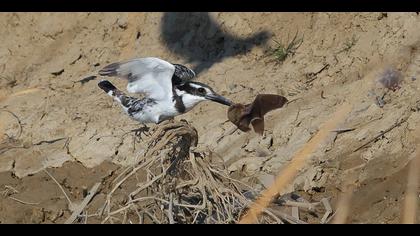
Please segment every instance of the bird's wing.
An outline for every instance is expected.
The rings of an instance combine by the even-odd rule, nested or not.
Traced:
[[[178,77],[183,80],[189,80],[193,79],[196,75],[194,71],[182,65],[178,64],[172,64],[175,66],[175,70],[174,75]]]
[[[145,94],[149,97],[158,100],[166,100],[172,98],[172,77],[177,68],[174,65],[161,59],[152,57],[143,58],[135,59],[123,62],[119,62],[108,65],[99,71],[99,74],[105,76],[115,76],[127,79],[129,82],[127,86],[127,91],[131,93],[141,93]]]

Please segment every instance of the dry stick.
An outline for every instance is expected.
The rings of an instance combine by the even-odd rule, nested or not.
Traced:
[[[142,168],[151,162],[152,161],[145,161],[145,162],[135,168],[120,181],[117,183],[108,195],[110,197],[122,183],[123,183],[130,177],[140,169]]]
[[[206,195],[204,186],[200,185],[199,188],[200,191],[203,197],[203,201],[202,204],[194,207],[192,208],[195,208],[203,210],[206,208],[207,202],[207,195]],[[198,164],[197,159],[190,157],[190,161],[193,169],[197,172],[199,169],[197,164]],[[202,178],[200,176],[199,178],[200,182],[202,182]],[[185,207],[187,207],[190,205],[185,205],[181,204]],[[204,175],[206,174],[201,174]]]
[[[176,206],[187,208],[197,209],[202,210],[206,209],[206,203],[207,202],[203,201],[203,204],[199,205],[191,205],[176,203],[172,203]]]
[[[88,214],[85,216],[90,217],[97,217],[101,216],[97,213],[93,213],[95,214]]]
[[[41,203],[36,203],[26,202],[10,196],[7,198],[9,198],[23,204],[32,205],[37,205]]]
[[[353,152],[355,152],[365,147],[371,143],[376,141],[381,137],[395,128],[399,126],[403,123],[407,121],[410,116],[407,116],[400,121],[396,123],[389,128],[384,131],[380,132],[381,133],[377,135],[359,147],[354,150]]]
[[[41,89],[37,88],[28,88],[30,89],[26,89],[15,93],[7,96],[1,96],[0,98],[0,102],[4,100],[5,99],[11,98],[16,96],[23,95],[30,93],[39,91]]]
[[[138,209],[135,205],[134,209],[139,219],[139,224],[143,224],[143,218],[138,210]]]
[[[284,224],[284,222],[273,213],[270,211],[266,209],[265,208],[263,212],[265,213],[274,219],[279,224]]]
[[[320,204],[321,203],[311,203],[299,202],[287,200],[281,205],[287,206],[303,208],[307,208],[309,210],[313,210],[316,206]]]
[[[219,173],[222,171],[215,170],[211,168],[209,168],[211,171],[217,174],[223,178],[224,178],[233,182],[236,182],[246,187],[251,190],[254,189],[251,186],[239,180],[235,179],[232,178],[226,175]]]
[[[8,185],[5,185],[4,188],[6,190],[4,190],[0,193],[5,196],[5,197],[9,195],[14,194],[18,193],[20,192],[13,187]],[[10,191],[12,191],[12,193],[10,194]]]
[[[37,88],[29,88],[31,89],[26,89],[15,93],[7,96],[1,96],[0,94],[0,102],[4,100],[5,99],[7,99],[21,95],[22,95],[34,92],[41,90]],[[9,112],[11,114],[17,119],[20,127],[20,133],[18,137],[21,135],[23,130],[22,125],[19,119],[16,115],[9,111],[3,109],[3,111]],[[2,124],[4,122],[0,122],[0,137],[0,141],[2,141],[4,137],[4,135],[1,135],[2,132],[3,134],[3,130],[4,128]]]
[[[326,222],[330,214],[333,213],[332,207],[331,206],[327,198],[323,198],[321,201],[324,206],[326,211],[324,215],[321,220],[321,224],[327,223]]]
[[[187,186],[196,185],[198,183],[198,179],[192,179],[194,180],[186,181],[183,183],[178,184],[175,188],[175,190],[181,188],[183,188]]]
[[[100,223],[103,224],[109,220],[112,224],[111,220],[111,216],[109,214],[106,218],[105,216],[105,219]]]
[[[122,219],[122,224],[125,224],[127,219],[127,211],[124,211],[123,220]]]
[[[155,222],[158,224],[161,224],[161,221],[158,220],[154,214],[149,213],[148,209],[147,211],[146,209],[145,214],[146,214]]]
[[[307,222],[297,219],[293,217],[278,210],[272,209],[271,210],[272,212],[282,217],[282,218],[290,223],[295,224],[307,224]]]
[[[102,217],[105,211],[106,208],[108,210],[108,214],[110,210],[109,207],[110,203],[110,199],[106,199],[103,205],[103,206],[98,209],[99,215],[101,217]]]
[[[108,216],[111,216],[121,212],[125,211],[134,205],[131,204],[133,203],[130,203],[125,206],[114,211],[109,213]]]
[[[87,224],[88,217],[88,213],[86,210],[85,214],[84,218],[85,218],[84,224]]]
[[[63,193],[65,197],[68,201],[70,210],[72,211],[74,210],[74,206],[72,202],[61,185],[59,183],[45,168],[44,171],[47,175],[49,175],[52,180],[57,184]]]
[[[165,176],[167,171],[169,168],[169,167],[165,169],[162,173],[155,177],[150,181],[144,185],[140,187],[131,193],[130,192],[130,196],[132,196],[132,197],[136,195],[140,192],[152,185],[153,183]]]
[[[242,201],[244,206],[248,207],[249,206],[253,203],[252,202],[242,195],[234,192],[232,194],[237,197],[238,201]],[[271,217],[279,223],[284,224],[284,222],[280,219],[273,213],[276,210],[272,209],[268,210],[269,209],[263,209],[263,213],[265,213],[269,216]],[[289,220],[288,220],[283,217],[282,218],[289,222]],[[285,213],[280,214],[281,215]],[[272,210],[273,212],[271,212]]]
[[[219,208],[219,207],[223,209],[227,209],[227,207],[224,202],[223,199],[223,197],[216,192],[216,194],[218,198],[214,199],[216,200],[215,202],[215,206],[219,221],[220,221],[220,214],[221,216],[220,212],[222,212]],[[226,217],[230,218],[229,213],[229,211],[227,211],[228,216],[227,217],[224,213],[222,216],[224,221],[226,221]],[[220,199],[222,199],[221,203],[220,204]],[[213,192],[212,194],[214,194]]]
[[[134,169],[134,167],[128,167],[126,168],[113,180],[112,181],[113,184],[117,182],[117,180],[118,180],[131,169]]]
[[[357,128],[343,128],[341,129],[337,129],[331,131],[333,132],[337,132],[335,133],[339,134],[347,132],[353,131]]]
[[[340,211],[340,206],[338,206],[335,211],[331,216],[326,219],[325,223],[329,223],[335,216],[338,211]]]
[[[295,154],[290,163],[284,171],[278,175],[274,183],[269,188],[265,190],[262,194],[255,202],[239,223],[253,223],[258,219],[258,215],[268,206],[274,196],[275,196],[289,185],[300,169],[304,166],[305,162],[310,156],[327,137],[334,128],[345,119],[352,109],[352,104],[344,103],[331,117],[319,130],[315,136],[305,145],[303,147],[300,151]]]
[[[170,200],[168,210],[168,214],[169,222],[170,224],[174,224],[175,223],[174,220],[172,211],[173,209],[172,210],[173,206],[173,193],[170,193]]]
[[[349,215],[350,207],[350,202],[353,195],[354,187],[353,185],[345,183],[345,190],[341,195],[339,198],[337,205],[338,206],[340,207],[340,210],[337,210],[335,216],[332,221],[333,224],[342,224],[346,223],[348,215]]]
[[[217,219],[213,220],[216,222],[220,222],[221,220],[220,213],[219,209],[217,205],[213,206],[216,208]],[[212,217],[213,219],[213,216]]]
[[[166,204],[169,204],[169,201],[165,200],[166,199],[159,198],[152,196],[148,197],[142,197],[130,200],[127,204],[138,202],[140,202],[146,200],[157,200],[162,202]]]
[[[1,109],[3,110],[0,110],[0,112],[3,111],[8,113],[12,115],[17,121],[19,125],[19,136],[18,134],[16,138],[15,136],[14,139],[18,139],[21,135],[23,132],[22,122],[21,121],[17,115],[10,111],[5,109]],[[0,127],[0,132],[2,131],[2,127]],[[3,136],[0,136],[0,142],[2,137]],[[1,121],[0,123],[2,123]]]
[[[297,207],[292,207],[292,217],[296,218],[297,220],[301,219],[299,217],[299,208]]]
[[[356,187],[350,176],[347,176],[344,180],[342,184],[343,192],[339,194],[338,199],[336,206],[336,210],[332,216],[327,219],[325,219],[325,223],[326,223],[332,220],[333,225],[334,224],[343,224],[347,222],[347,218],[351,209],[350,205],[351,199],[352,199],[354,190]],[[361,173],[361,170],[358,170],[359,174]],[[357,168],[353,170],[356,170],[361,168]]]
[[[404,211],[402,223],[407,224],[416,224],[416,214],[419,203],[418,202],[418,189],[419,183],[418,178],[419,180],[420,157],[420,150],[418,149],[418,153],[415,158],[411,162],[408,174],[407,186],[406,197],[404,203]]]
[[[197,219],[199,214],[200,214],[200,211],[196,211],[195,217],[194,218],[192,222],[193,225],[195,223]]]
[[[65,222],[65,224],[70,224],[74,222],[74,221],[78,216],[85,208],[92,199],[96,193],[101,183],[99,182],[93,186],[89,192],[80,205],[77,206],[73,213]]]
[[[201,159],[197,159],[197,164],[198,162],[204,171],[205,177],[206,175],[208,180],[209,179],[212,186],[215,191],[216,195],[218,196],[221,201],[221,203],[224,208],[224,209],[228,209],[225,199],[217,190],[218,189],[215,183],[216,183],[216,181],[213,176],[212,172],[207,168],[204,167],[205,164],[204,163]],[[229,218],[233,218],[230,213],[229,210],[227,213]]]

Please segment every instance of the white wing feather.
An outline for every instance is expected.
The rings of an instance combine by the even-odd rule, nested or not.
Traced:
[[[175,69],[174,65],[161,59],[152,57],[148,57],[146,58],[133,59],[129,61],[111,64],[102,69],[99,73],[101,75],[116,76],[128,79],[127,91],[130,93],[142,93],[153,99],[160,100],[172,99],[172,79]]]

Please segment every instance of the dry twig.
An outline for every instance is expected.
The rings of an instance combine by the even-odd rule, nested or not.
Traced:
[[[95,184],[88,193],[87,195],[80,205],[77,206],[74,210],[72,214],[65,222],[65,224],[72,224],[76,219],[82,212],[92,199],[96,193],[101,183],[99,182]]]

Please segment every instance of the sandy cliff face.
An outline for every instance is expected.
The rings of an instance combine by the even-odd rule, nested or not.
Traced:
[[[231,172],[257,184],[263,184],[278,173],[344,102],[351,102],[353,109],[338,129],[352,129],[346,132],[331,132],[331,137],[320,146],[289,190],[304,191],[316,199],[326,196],[336,197],[345,180],[356,184],[355,196],[360,196],[355,203],[354,222],[398,222],[406,175],[406,164],[414,157],[419,134],[416,130],[420,121],[419,67],[420,63],[420,16],[413,13],[151,13],[13,13],[0,15],[0,34],[2,45],[0,52],[0,171],[13,174],[20,178],[37,173],[48,167],[57,167],[75,162],[89,168],[103,166],[105,161],[121,166],[132,165],[136,153],[145,149],[146,145],[129,131],[140,126],[122,113],[119,107],[96,86],[99,79],[81,80],[96,74],[98,70],[109,63],[136,57],[156,56],[174,63],[185,64],[198,72],[197,80],[208,84],[221,94],[237,102],[248,103],[259,93],[273,93],[286,96],[291,102],[283,108],[266,115],[266,131],[263,138],[253,133],[233,132],[234,126],[227,121],[226,107],[207,102],[200,104],[190,112],[176,119],[185,119],[197,129],[199,135],[198,148],[208,149],[223,159]],[[303,43],[281,63],[269,51],[277,46],[276,42],[289,43],[296,33]],[[393,92],[384,88],[379,81],[390,67],[401,72],[401,88]],[[389,132],[360,149],[355,150],[385,130]],[[116,86],[124,90],[126,81],[110,78]],[[78,168],[74,168],[70,175],[77,175]],[[368,213],[364,206],[373,204]]]

